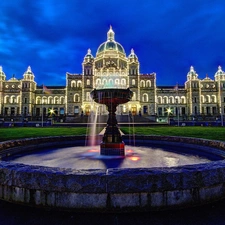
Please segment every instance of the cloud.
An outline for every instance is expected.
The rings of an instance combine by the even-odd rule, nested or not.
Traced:
[[[89,47],[94,56],[99,45],[106,40],[106,34],[111,24],[115,32],[116,41],[120,42],[125,49],[127,56],[133,47],[139,59],[142,73],[157,72],[157,84],[175,84],[179,78],[179,83],[185,83],[186,75],[192,64],[198,72],[200,77],[204,77],[207,72],[212,78],[219,64],[225,68],[225,58],[224,54],[225,48],[225,22],[224,17],[225,5],[224,1],[219,0],[215,3],[210,0],[200,1],[182,1],[176,0],[172,1],[164,0],[159,1],[117,0],[112,1],[102,0],[71,1],[51,0],[40,1],[18,0],[0,1],[0,35],[0,64],[9,76],[14,73],[21,77],[28,65],[31,65],[38,83],[42,83],[43,78],[48,83],[60,84],[65,78],[66,72],[77,73],[82,72],[81,63]]]

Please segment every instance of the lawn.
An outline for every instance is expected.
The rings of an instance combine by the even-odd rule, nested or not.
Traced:
[[[131,135],[135,134],[142,135],[152,135],[175,136],[181,136],[201,138],[225,141],[225,127],[168,127],[158,126],[156,127],[121,127],[121,131],[126,134],[131,134]],[[34,137],[53,136],[77,135],[84,135],[89,134],[89,129],[85,127],[53,127],[47,128],[25,127],[21,128],[17,127],[13,127],[9,128],[0,128],[0,141],[15,139]]]
[[[86,135],[87,129],[86,127],[80,127],[76,128],[66,127],[61,128],[53,127],[44,128],[28,127],[16,128],[18,127],[13,127],[11,128],[0,128],[0,141],[2,141],[14,139],[26,138],[35,137],[54,136],[74,135]]]
[[[208,139],[225,141],[225,127],[174,127],[169,127],[171,126],[166,127],[160,126],[161,127],[156,126],[158,127],[135,127],[133,128],[129,127],[125,127],[121,128],[121,131],[127,134],[130,133],[130,134],[147,135],[154,135],[177,136],[192,137]]]

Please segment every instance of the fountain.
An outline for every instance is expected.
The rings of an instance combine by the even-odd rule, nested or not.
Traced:
[[[109,113],[108,117],[107,126],[104,134],[103,139],[100,145],[100,154],[103,155],[111,155],[124,156],[125,154],[125,145],[122,139],[120,132],[117,125],[117,121],[115,112],[118,105],[121,104],[127,103],[132,97],[133,93],[129,88],[127,89],[119,89],[108,88],[104,89],[95,89],[91,92],[91,96],[95,102],[106,105],[108,109]]]
[[[0,143],[0,157],[7,160],[0,161],[0,199],[3,200],[26,205],[56,209],[98,212],[137,211],[161,210],[200,205],[224,198],[225,166],[225,143],[217,141],[180,137],[150,136],[135,136],[136,143],[145,147],[160,146],[182,152],[186,150],[189,155],[189,150],[218,158],[213,161],[207,161],[196,164],[190,164],[178,165],[175,158],[167,155],[166,158],[168,166],[153,166],[143,162],[151,162],[148,157],[154,160],[152,153],[149,157],[147,148],[139,150],[145,153],[143,161],[139,160],[138,154],[133,156],[131,161],[137,166],[126,167],[125,162],[129,157],[129,151],[125,158],[125,145],[123,141],[129,139],[129,135],[122,138],[118,128],[115,111],[118,105],[128,102],[132,97],[132,90],[128,89],[118,89],[108,88],[106,89],[94,89],[91,93],[93,100],[108,107],[109,115],[106,130],[100,145],[100,151],[101,155],[96,158],[86,157],[83,152],[76,157],[77,151],[84,151],[85,136],[69,136],[34,138],[19,140],[14,140]],[[49,164],[45,165],[18,163],[7,161],[8,156],[23,155],[28,155],[28,151],[34,152],[36,149],[36,158],[41,158],[41,150],[46,154],[54,147],[61,151],[65,147],[77,146],[77,150],[67,152],[67,157],[70,161],[77,157],[75,165],[79,160],[83,167],[67,168],[68,162],[61,166],[50,167]],[[50,164],[56,159],[48,155],[47,160]],[[98,166],[104,164],[107,160],[111,160],[106,167]],[[63,161],[62,157],[57,157],[57,161]],[[92,166],[93,161],[97,163],[97,167]],[[112,161],[118,163],[113,165]]]

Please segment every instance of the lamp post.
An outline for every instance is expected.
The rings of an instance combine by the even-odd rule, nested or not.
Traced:
[[[172,109],[169,107],[168,109],[167,107],[166,113],[167,111],[168,121],[169,126],[170,124],[170,114],[172,113]]]

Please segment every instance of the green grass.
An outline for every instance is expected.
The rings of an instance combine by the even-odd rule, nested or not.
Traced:
[[[86,135],[87,129],[86,127],[71,128],[71,127],[56,128],[52,127],[48,128],[44,128],[26,127],[21,128],[13,127],[11,128],[0,128],[0,141],[25,138],[35,137],[54,136],[73,135]]]
[[[223,127],[160,127],[156,126],[158,127],[136,127],[132,128],[126,127],[122,127],[120,130],[126,134],[150,135],[155,135],[172,136],[176,136],[191,137],[208,139],[213,140],[218,140],[225,141],[225,128]]]
[[[136,127],[132,128],[126,127],[119,128],[126,134],[150,135],[176,136],[194,137],[214,140],[218,140],[225,141],[225,127],[164,127],[155,127]],[[4,141],[13,139],[17,139],[33,137],[54,136],[79,135],[85,135],[90,133],[87,127],[53,127],[47,128],[25,127],[21,128],[15,127],[10,128],[0,128],[0,141]]]

